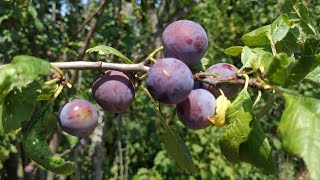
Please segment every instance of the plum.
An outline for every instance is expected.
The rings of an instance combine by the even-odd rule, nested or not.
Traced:
[[[117,113],[123,112],[125,110],[130,107],[134,99],[135,93],[133,84],[130,80],[127,75],[122,72],[112,70],[96,79],[92,86],[92,94],[95,100],[100,107],[106,111]]]
[[[89,102],[85,100],[81,99],[74,99],[68,103],[63,106],[60,110],[59,115],[59,123],[62,129],[69,134],[75,136],[82,137],[87,136],[93,132],[93,131],[96,127],[98,123],[98,114],[96,110],[93,105]]]
[[[195,22],[188,20],[178,20],[168,25],[164,31],[162,35],[162,40],[164,48],[164,57],[170,57],[178,59],[182,61],[188,65],[193,65],[200,61],[204,55],[207,49],[208,45],[208,38],[206,33],[202,26]]]
[[[207,90],[211,92],[215,97],[219,97],[221,94],[220,90],[218,89],[221,89],[226,97],[229,99],[233,99],[238,92],[240,88],[240,86],[238,85],[226,84],[213,86],[205,83],[203,83],[202,86],[202,88]],[[209,67],[205,72],[214,73],[218,75],[218,77],[225,77],[229,76],[234,75],[236,74],[238,70],[234,65],[227,63],[218,63]],[[215,78],[213,77],[206,77],[209,79]]]
[[[192,73],[188,66],[182,62],[174,58],[165,58],[159,60],[154,64],[152,65],[147,73],[148,77],[147,76],[146,82],[147,88],[154,99],[166,104],[176,104],[186,99],[189,94],[193,88],[194,82]]]
[[[216,105],[216,98],[209,91],[202,89],[194,89],[196,90],[192,90],[187,99],[186,99],[180,103],[177,104],[176,109],[177,114],[180,121],[188,128],[197,130],[198,129],[202,129],[207,127],[213,124],[209,121],[208,117],[214,117],[215,113]]]

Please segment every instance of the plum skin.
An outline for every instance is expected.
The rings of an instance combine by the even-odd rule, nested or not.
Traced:
[[[95,80],[92,86],[92,94],[95,100],[100,107],[106,111],[117,113],[123,112],[125,110],[130,107],[134,99],[135,95],[134,87],[128,76],[123,73],[123,72],[111,70],[106,73],[107,74],[102,75]]]
[[[195,22],[188,20],[179,20],[174,22],[167,26],[162,35],[162,41],[164,48],[164,57],[170,57],[178,59],[182,61],[188,65],[193,65],[200,61],[204,55],[208,47],[208,38],[206,33],[202,26]]]
[[[147,77],[146,82],[147,88],[151,95],[154,99],[166,104],[176,104],[182,101],[187,98],[193,87],[194,81],[192,73],[190,69],[182,62],[174,58],[165,58],[157,61],[152,65],[147,73]]]
[[[215,97],[219,97],[221,94],[219,88],[223,91],[224,95],[229,99],[233,99],[235,95],[236,95],[240,88],[240,86],[236,85],[229,84],[217,85],[215,86],[204,83],[202,84],[202,88],[207,90],[211,92]],[[218,77],[227,77],[236,74],[238,70],[234,65],[227,63],[218,63],[209,67],[205,72],[214,73],[218,75]],[[205,79],[212,79],[215,77],[208,77]]]
[[[81,99],[74,99],[68,103],[63,106],[60,110],[59,115],[59,123],[62,129],[69,134],[75,136],[82,137],[87,136],[93,132],[93,130],[97,127],[98,123],[98,114],[96,110],[93,105],[89,102],[85,100]]]
[[[195,89],[194,91],[193,89],[187,99],[176,105],[176,112],[179,119],[182,123],[182,124],[188,128],[196,130],[201,129],[203,129],[213,124],[209,121],[208,116],[213,118],[215,114],[216,104],[216,99],[209,91],[202,89]]]

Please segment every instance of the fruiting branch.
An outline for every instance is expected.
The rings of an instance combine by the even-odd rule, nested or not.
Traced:
[[[111,63],[107,63],[99,61],[98,62],[80,61],[73,61],[71,62],[51,62],[51,64],[63,70],[94,70],[98,69],[111,70],[116,70],[124,72],[146,72],[149,70],[149,66],[145,66],[143,62],[137,64],[133,64]],[[203,71],[198,73],[194,74],[194,79],[196,79],[204,83],[211,84],[211,85],[226,84],[245,84],[244,80],[237,76],[220,77],[216,78],[206,78],[205,79],[206,75]],[[269,86],[264,85],[257,80],[257,79],[254,78],[249,80],[249,86],[260,90],[267,90],[272,88]],[[0,65],[0,69],[8,65],[6,64],[4,65]]]
[[[208,78],[202,78],[204,79],[200,78],[203,77],[202,72],[201,72],[194,75],[194,78],[201,82],[206,83],[211,85],[226,84],[245,84],[245,80],[235,75],[230,76],[226,77]],[[267,85],[265,85],[259,82],[257,82],[259,81],[255,78],[249,80],[249,84],[248,85],[253,88],[255,88],[261,90],[266,90],[271,89],[271,87]]]

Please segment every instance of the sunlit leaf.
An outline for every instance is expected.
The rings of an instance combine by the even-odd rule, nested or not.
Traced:
[[[238,96],[233,102],[230,107],[227,111],[227,127],[220,140],[220,147],[222,152],[227,159],[232,162],[238,162],[242,161],[250,163],[262,169],[267,173],[272,173],[274,170],[273,160],[271,152],[271,148],[265,135],[258,121],[255,120],[252,113],[252,109],[253,103],[247,90],[243,89]]]
[[[267,25],[253,31],[246,34],[242,36],[242,40],[245,45],[250,47],[265,46],[269,46],[270,44],[269,40],[266,34],[271,32],[271,25]]]
[[[243,47],[241,46],[232,46],[234,47],[230,47],[225,50],[225,54],[232,56],[235,56],[236,57],[240,55],[243,50],[242,51]]]
[[[97,52],[101,55],[107,55],[112,54],[120,58],[126,62],[126,63],[131,64],[132,64],[132,61],[129,59],[124,55],[120,52],[112,47],[103,45],[98,45],[100,46],[96,46],[92,48],[87,49],[86,52],[87,53]]]

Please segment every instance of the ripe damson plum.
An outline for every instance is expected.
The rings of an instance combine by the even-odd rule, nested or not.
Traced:
[[[202,84],[202,88],[207,90],[211,92],[215,97],[219,97],[221,94],[219,89],[221,89],[226,97],[229,99],[233,99],[234,97],[238,92],[240,88],[239,85],[228,84],[218,85],[215,86],[204,83]],[[234,65],[226,63],[218,63],[209,67],[205,72],[214,73],[218,75],[218,77],[227,77],[236,74],[238,70]],[[214,77],[207,77],[208,79],[212,79]]]
[[[96,110],[93,105],[89,102],[85,100],[81,99],[74,99],[65,105],[60,109],[59,116],[59,123],[62,129],[69,134],[74,136],[83,137],[88,135],[91,134],[96,127],[98,123],[98,114]]]
[[[216,105],[216,98],[209,91],[202,89],[194,89],[196,90],[192,90],[187,99],[186,99],[180,103],[177,104],[176,109],[177,114],[180,121],[188,128],[195,129],[195,130],[200,129],[206,128],[212,124],[208,119],[208,115],[210,117],[214,117],[215,113]]]
[[[165,58],[159,60],[154,64],[152,65],[147,73],[146,85],[148,90],[154,99],[167,104],[176,104],[186,99],[189,94],[193,88],[194,83],[193,76],[191,71],[186,64],[174,58]]]
[[[193,65],[200,61],[204,55],[207,49],[208,45],[208,38],[206,33],[202,26],[195,22],[188,20],[179,20],[174,22],[167,26],[162,35],[162,40],[164,48],[164,57],[170,57],[178,59],[182,61],[188,65]]]
[[[130,80],[127,75],[122,72],[112,70],[96,79],[92,86],[92,94],[94,98],[98,105],[106,111],[117,113],[123,112],[125,110],[130,107],[134,99],[135,93],[133,84]]]

